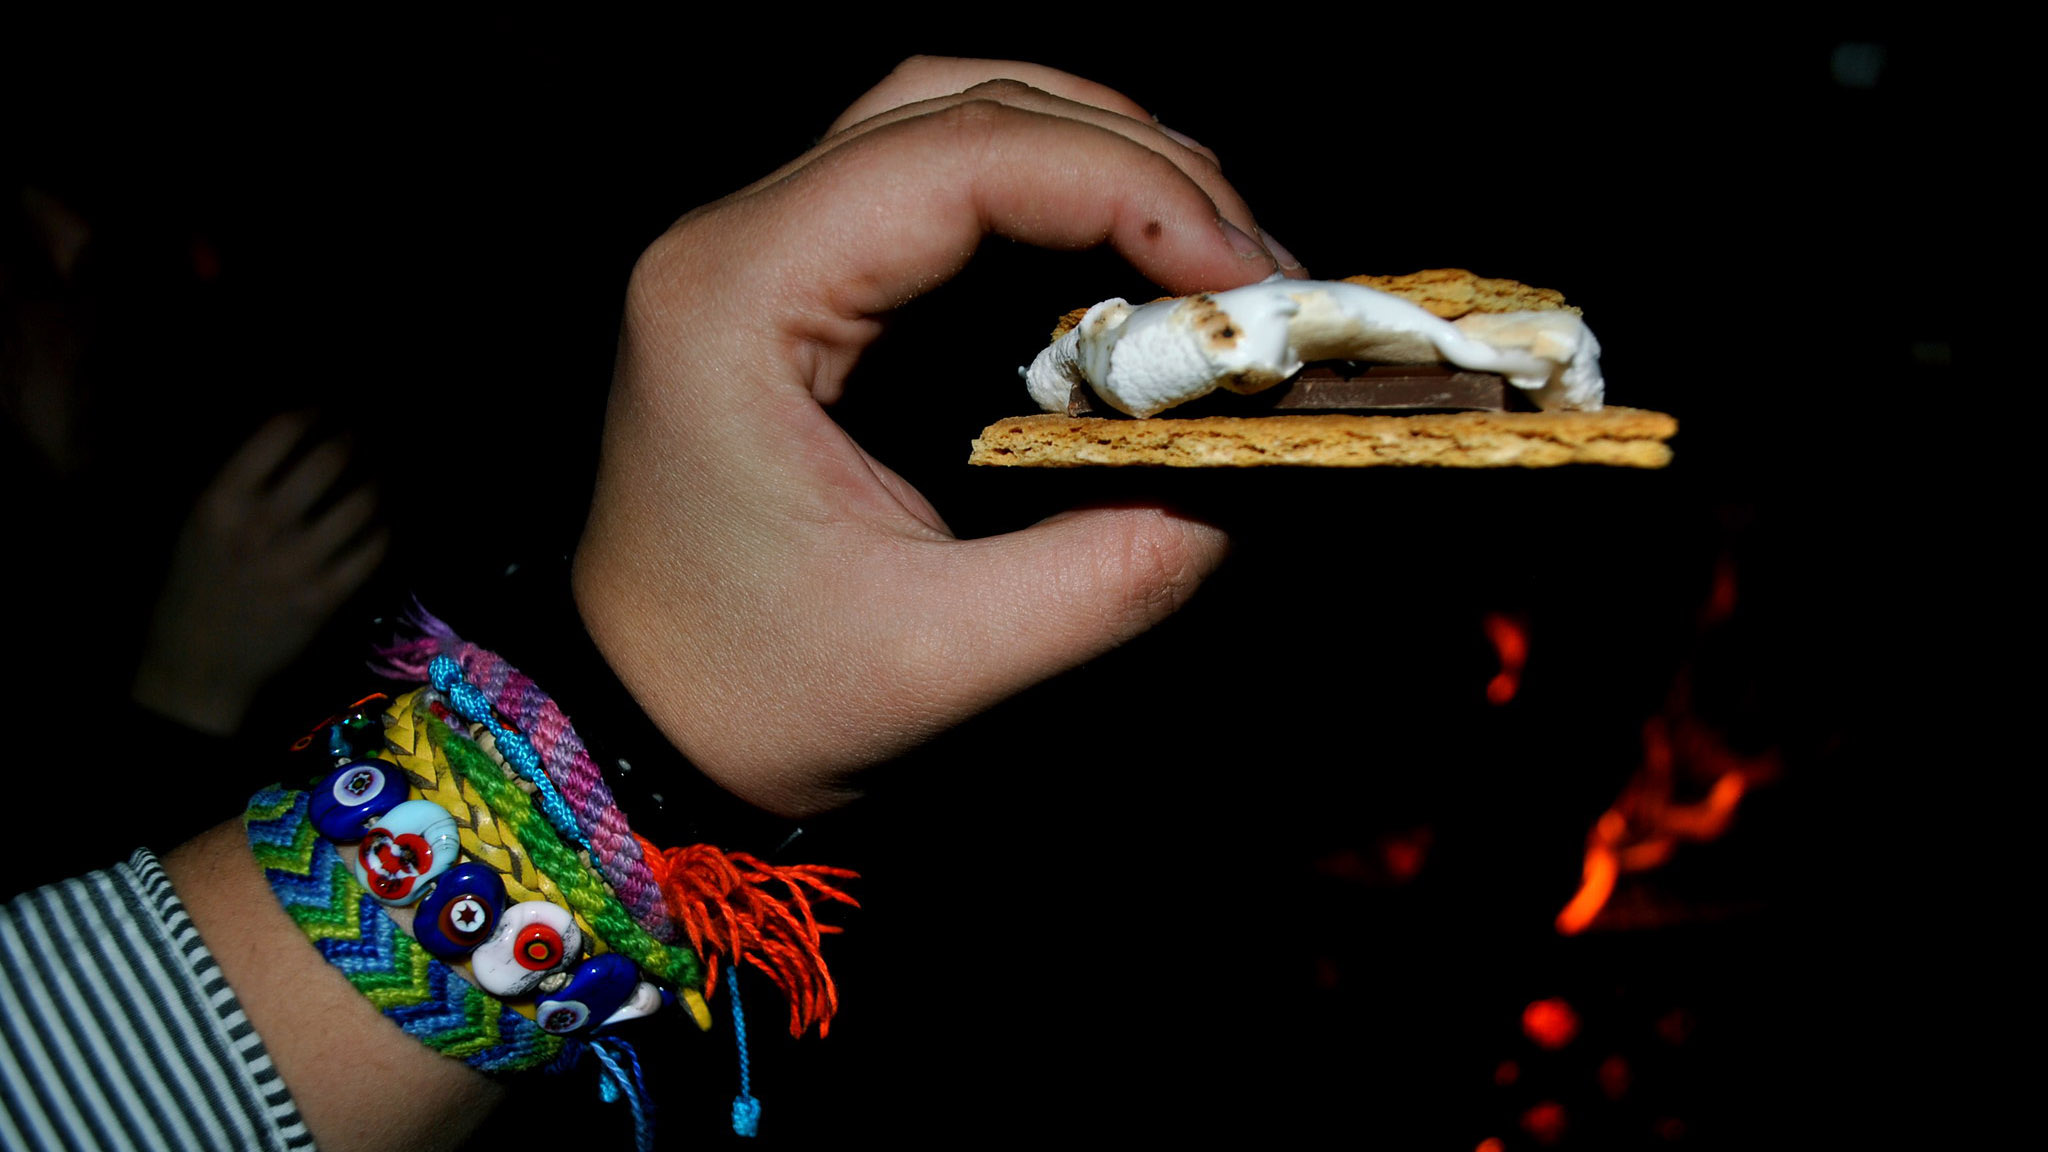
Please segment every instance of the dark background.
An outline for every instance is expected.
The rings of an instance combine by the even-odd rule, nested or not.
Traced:
[[[272,748],[368,687],[358,656],[414,591],[461,629],[464,591],[573,542],[588,491],[623,286],[637,252],[681,211],[727,193],[808,147],[836,112],[910,51],[1036,59],[1115,86],[1214,150],[1267,229],[1323,275],[1458,266],[1562,289],[1601,334],[1611,401],[1678,414],[1677,462],[1663,473],[1041,474],[966,469],[967,440],[1025,401],[1014,374],[1065,308],[1147,288],[1109,254],[1043,254],[992,241],[961,280],[907,309],[853,382],[840,418],[967,535],[1010,530],[1083,499],[1164,498],[1233,529],[1235,555],[1187,611],[1152,635],[971,723],[878,774],[870,803],[814,828],[805,858],[860,867],[863,907],[832,947],[846,1008],[825,1042],[755,1036],[765,1135],[798,1144],[853,1134],[947,1144],[1099,1131],[1114,1139],[1342,1140],[1398,1147],[1538,1146],[1520,1118],[1543,1100],[1565,1106],[1565,1146],[1758,1146],[1967,1122],[1969,989],[1918,957],[1971,954],[1954,896],[1958,752],[1933,758],[1916,738],[1973,676],[1926,654],[1976,510],[1952,503],[1945,421],[1957,324],[1950,145],[1961,54],[1927,29],[1612,28],[1549,9],[1510,21],[1349,19],[1278,33],[1237,26],[1158,34],[1130,15],[1070,36],[816,29],[832,48],[720,36],[693,19],[109,27],[25,22],[3,32],[9,177],[77,203],[103,237],[114,331],[93,392],[96,467],[138,482],[123,521],[41,526],[20,557],[132,553],[134,600],[147,607],[149,562],[218,461],[271,411],[311,405],[354,437],[397,537],[385,572],[257,712],[250,741]],[[1639,730],[1685,667],[1699,718],[1743,753],[1779,752],[1783,774],[1748,798],[1731,833],[1627,884],[1649,916],[1566,940],[1550,924],[1575,887],[1587,829],[1639,763]],[[734,1074],[725,1035],[648,1043],[671,1140],[715,1139]],[[1486,611],[1526,618],[1532,649],[1522,695],[1488,706]],[[1546,1054],[1520,1034],[1523,1005],[1564,996],[1585,1021],[1579,1041]],[[1740,573],[1736,614],[1704,633],[1698,617],[1719,561]],[[1383,867],[1391,842],[1427,846],[1411,879]],[[1632,1073],[1618,1097],[1592,1071],[1618,1054]],[[126,601],[91,605],[117,649]]]

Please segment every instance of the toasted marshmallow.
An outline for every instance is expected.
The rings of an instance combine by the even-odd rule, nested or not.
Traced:
[[[1065,412],[1073,385],[1084,382],[1109,406],[1135,417],[1148,417],[1221,388],[1242,393],[1256,392],[1285,381],[1310,361],[1341,359],[1388,363],[1446,362],[1471,370],[1497,373],[1529,392],[1540,408],[1598,410],[1603,394],[1598,342],[1576,313],[1561,311],[1474,313],[1449,322],[1400,297],[1350,283],[1275,279],[1255,285],[1136,306],[1116,298],[1091,307],[1081,322],[1040,353],[1024,374],[1031,396],[1046,411]]]

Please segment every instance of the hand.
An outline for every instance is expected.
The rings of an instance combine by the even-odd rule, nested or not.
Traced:
[[[577,556],[577,602],[599,648],[662,730],[713,779],[759,807],[798,817],[843,803],[852,771],[881,761],[1009,695],[1130,639],[1175,610],[1223,556],[1219,531],[1150,507],[1080,510],[998,538],[958,541],[918,491],[866,454],[824,412],[887,313],[959,272],[986,234],[1075,250],[1108,241],[1139,269],[1175,293],[1236,287],[1295,264],[1261,244],[1256,223],[1206,150],[1157,127],[1140,107],[1109,89],[1047,69],[1001,62],[913,59],[843,114],[819,146],[750,187],[687,215],[645,253],[632,278],[593,511]]]
[[[139,703],[197,730],[228,736],[237,730],[258,689],[301,653],[317,631],[378,566],[388,542],[384,531],[366,532],[375,511],[375,494],[367,487],[355,489],[312,513],[330,498],[346,466],[349,450],[337,440],[321,443],[288,468],[282,466],[312,424],[304,414],[272,418],[237,451],[198,499],[180,533],[165,586],[157,604],[132,692]]]

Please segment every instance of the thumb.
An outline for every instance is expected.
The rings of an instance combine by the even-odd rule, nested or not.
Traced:
[[[949,589],[934,622],[958,640],[946,649],[961,654],[944,673],[956,687],[983,698],[959,702],[973,711],[1095,657],[1146,631],[1182,606],[1227,553],[1228,541],[1222,529],[1157,508],[1095,508],[1063,513],[1024,531],[947,546],[942,587]]]

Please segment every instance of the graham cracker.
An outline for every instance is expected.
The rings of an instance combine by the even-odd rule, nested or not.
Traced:
[[[1406,415],[1329,414],[1134,420],[1040,414],[998,420],[973,441],[969,464],[1008,467],[1157,466],[1172,467],[1253,467],[1257,466],[1523,468],[1584,464],[1659,469],[1672,459],[1667,440],[1677,432],[1677,421],[1665,413],[1611,406],[1592,412],[1471,412]]]

